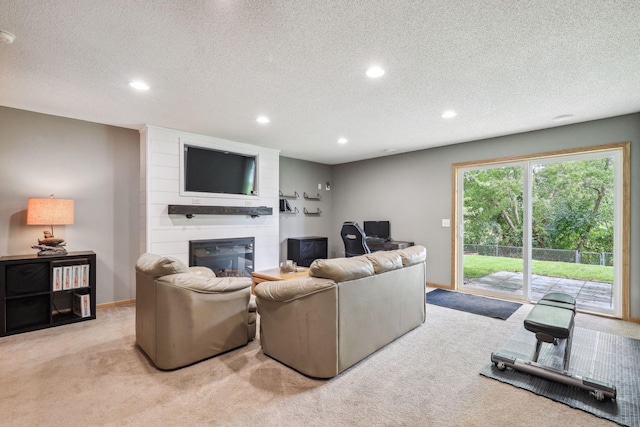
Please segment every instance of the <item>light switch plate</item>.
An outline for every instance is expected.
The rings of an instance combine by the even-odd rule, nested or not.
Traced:
[[[450,219],[442,219],[442,227],[449,227],[451,226],[450,221]]]

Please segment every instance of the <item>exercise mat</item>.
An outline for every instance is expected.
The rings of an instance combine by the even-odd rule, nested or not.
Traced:
[[[436,289],[425,294],[427,303],[457,310],[504,320],[508,319],[522,304],[518,303],[453,291],[442,289]]]
[[[479,374],[521,388],[625,426],[638,426],[640,421],[640,370],[638,366],[640,359],[640,340],[592,330],[574,327],[569,370],[572,374],[595,379],[614,385],[618,394],[615,400],[609,399],[599,402],[588,391],[508,368],[504,371],[499,370],[490,362]],[[522,327],[505,345],[500,352],[524,360],[530,360],[535,344],[535,335]],[[544,343],[538,361],[538,363],[561,369],[564,345],[555,346]],[[490,361],[490,353],[486,357]]]

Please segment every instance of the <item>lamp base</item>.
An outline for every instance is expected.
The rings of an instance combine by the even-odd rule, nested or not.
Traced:
[[[39,256],[55,256],[66,255],[67,251],[64,247],[58,246],[35,245],[31,247],[35,249],[41,249],[37,254]]]

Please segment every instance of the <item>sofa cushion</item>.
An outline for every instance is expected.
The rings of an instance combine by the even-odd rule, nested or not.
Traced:
[[[210,293],[215,293],[230,292],[250,287],[252,282],[251,278],[241,277],[217,277],[187,272],[163,276],[156,279],[159,283],[190,289],[194,291]]]
[[[150,253],[146,253],[140,256],[136,264],[136,270],[155,278],[161,277],[167,275],[179,273],[184,273],[188,272],[188,267],[181,261],[176,258],[168,256],[162,256]]]
[[[396,251],[400,256],[404,267],[412,265],[421,263],[426,261],[426,248],[420,245],[416,245],[405,249],[401,249]]]
[[[375,274],[380,274],[389,271],[395,270],[403,267],[403,263],[401,258],[399,254],[395,251],[386,251],[382,252],[377,252],[370,254],[364,255],[372,264],[374,268]]]
[[[358,257],[345,258],[323,259],[318,259],[314,260],[310,267],[309,276],[330,279],[338,283],[375,275],[373,264],[364,256],[356,256]]]

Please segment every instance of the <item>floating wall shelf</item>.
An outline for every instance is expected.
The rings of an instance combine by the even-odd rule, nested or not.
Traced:
[[[263,215],[272,215],[272,208],[267,206],[251,207],[223,206],[204,206],[182,205],[168,205],[168,213],[173,214],[184,215],[188,218],[192,218],[195,214],[202,215],[247,215],[253,217],[257,217]]]
[[[293,195],[289,194],[283,194],[282,190],[281,192],[280,190],[279,193],[280,197],[287,198],[298,198],[299,196],[299,194],[295,190]]]
[[[304,198],[310,200],[321,200],[322,198],[320,194],[319,193],[315,196],[308,195],[305,191],[304,194]]]
[[[295,208],[283,211],[280,211],[281,214],[295,214],[299,213],[299,211],[297,207],[293,207]]]
[[[303,208],[304,213],[310,215],[319,215],[323,212],[318,208],[315,212],[309,211],[305,208]]]

